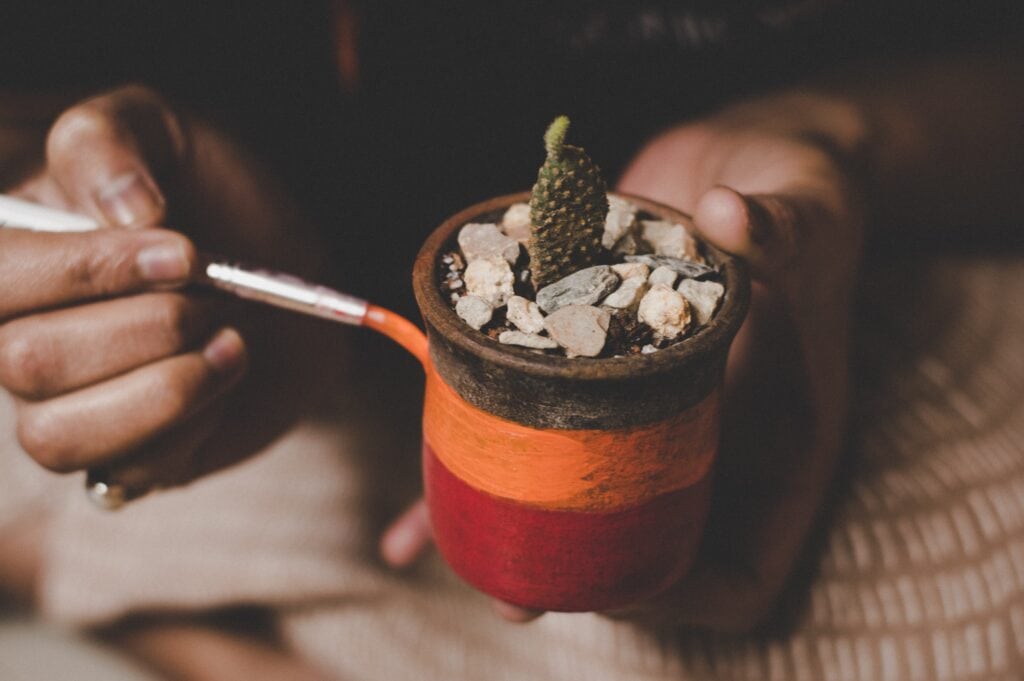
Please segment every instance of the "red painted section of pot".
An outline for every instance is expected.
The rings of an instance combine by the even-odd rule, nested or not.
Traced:
[[[473,586],[497,598],[526,608],[559,611],[597,611],[625,607],[652,596],[685,574],[695,554],[708,508],[711,475],[688,488],[662,494],[643,504],[609,512],[563,511],[533,507],[478,491],[451,473],[425,442],[423,449],[424,485],[437,547],[452,569]]]

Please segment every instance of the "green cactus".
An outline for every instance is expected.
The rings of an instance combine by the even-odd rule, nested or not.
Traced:
[[[538,174],[538,179],[532,190],[531,206],[531,236],[527,246],[533,284],[538,289],[595,263],[600,255],[602,234],[608,210],[607,188],[598,168],[582,148],[563,144],[570,120],[565,116],[559,116],[551,123],[544,137],[547,157]]]

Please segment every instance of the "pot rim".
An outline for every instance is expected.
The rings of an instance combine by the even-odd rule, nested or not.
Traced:
[[[745,264],[739,259],[702,242],[720,264],[724,274],[725,296],[712,321],[691,337],[655,353],[606,358],[572,358],[534,353],[527,349],[501,345],[463,322],[442,295],[436,279],[436,264],[442,248],[456,230],[479,216],[519,203],[529,203],[531,192],[525,191],[496,197],[474,204],[451,216],[430,234],[418,253],[413,270],[413,286],[417,303],[428,327],[433,327],[448,342],[481,359],[508,369],[540,377],[601,380],[633,378],[663,373],[692,361],[696,356],[713,352],[721,345],[729,345],[745,317],[750,299],[750,284]],[[689,222],[682,213],[666,205],[628,193],[610,192],[630,201],[646,212],[684,225]]]

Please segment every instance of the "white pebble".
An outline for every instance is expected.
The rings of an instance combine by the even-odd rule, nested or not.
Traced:
[[[645,295],[640,303],[638,311],[638,319],[653,328],[658,336],[665,339],[675,338],[685,330],[690,320],[689,304],[681,294],[664,284],[656,284]]]
[[[462,227],[458,236],[458,242],[463,254],[468,262],[493,257],[501,257],[510,263],[515,263],[519,255],[520,247],[518,242],[502,233],[494,223],[469,223]]]
[[[516,203],[509,207],[504,214],[501,223],[502,231],[508,236],[516,240],[517,242],[525,244],[530,239],[530,228],[531,224],[530,211],[530,206],[526,203]]]
[[[654,270],[649,276],[648,281],[652,286],[658,284],[663,284],[670,287],[674,285],[678,275],[672,268],[663,265],[656,268]]]
[[[625,262],[611,265],[611,269],[624,280],[636,277],[642,277],[646,279],[649,275],[650,269],[645,263],[637,263]]]
[[[514,275],[506,259],[499,257],[491,257],[470,262],[465,271],[464,276],[468,293],[483,299],[494,308],[504,305],[513,294]]]
[[[528,334],[536,334],[544,329],[544,319],[538,305],[534,302],[520,296],[512,296],[507,303],[507,319],[521,331]]]
[[[699,254],[696,241],[681,224],[664,221],[642,220],[640,224],[640,237],[650,248],[654,254],[676,258],[693,260],[699,262],[704,262]]]
[[[605,298],[601,303],[605,306],[616,309],[627,309],[635,307],[646,292],[648,288],[648,283],[646,277],[641,276],[625,279],[619,287],[619,288]]]
[[[545,318],[545,327],[551,338],[564,348],[568,357],[584,356],[593,357],[599,354],[605,345],[611,315],[605,310],[585,305],[569,305],[559,309]]]
[[[632,230],[636,223],[636,206],[624,199],[614,196],[608,196],[609,208],[602,237],[602,244],[605,248],[611,250],[628,233]]]
[[[481,298],[474,295],[468,295],[462,297],[457,301],[455,309],[457,314],[470,326],[474,329],[478,330],[491,320],[493,312],[491,305],[486,301]]]
[[[499,334],[498,341],[503,344],[520,346],[535,349],[553,349],[559,347],[558,343],[550,338],[545,337],[532,333],[525,333],[521,331],[509,330]]]
[[[617,242],[612,250],[614,254],[625,255],[633,255],[637,253],[639,249],[635,235],[632,233],[628,233]]]
[[[684,279],[677,288],[678,292],[683,295],[693,308],[696,319],[699,324],[706,324],[712,317],[718,305],[724,294],[724,286],[720,283],[712,281],[702,281],[690,279]]]

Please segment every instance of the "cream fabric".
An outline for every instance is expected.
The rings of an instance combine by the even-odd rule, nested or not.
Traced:
[[[53,478],[24,463],[9,438],[0,444],[1,518],[9,521],[27,510],[52,515],[44,580],[44,609],[53,619],[80,624],[101,621],[144,608],[200,609],[233,603],[267,603],[279,608],[287,639],[311,660],[347,679],[636,679],[919,681],[1024,679],[1024,262],[958,259],[873,272],[862,303],[854,425],[856,462],[836,510],[808,597],[790,632],[769,637],[728,637],[665,631],[656,637],[595,615],[548,615],[528,627],[505,624],[491,613],[486,599],[459,583],[435,557],[409,576],[383,571],[372,558],[372,542],[382,514],[416,471],[414,444],[383,418],[369,415],[367,400],[350,396],[333,411],[348,420],[306,422],[254,460],[183,489],[150,496],[116,515],[94,511],[82,499],[79,479]]]

